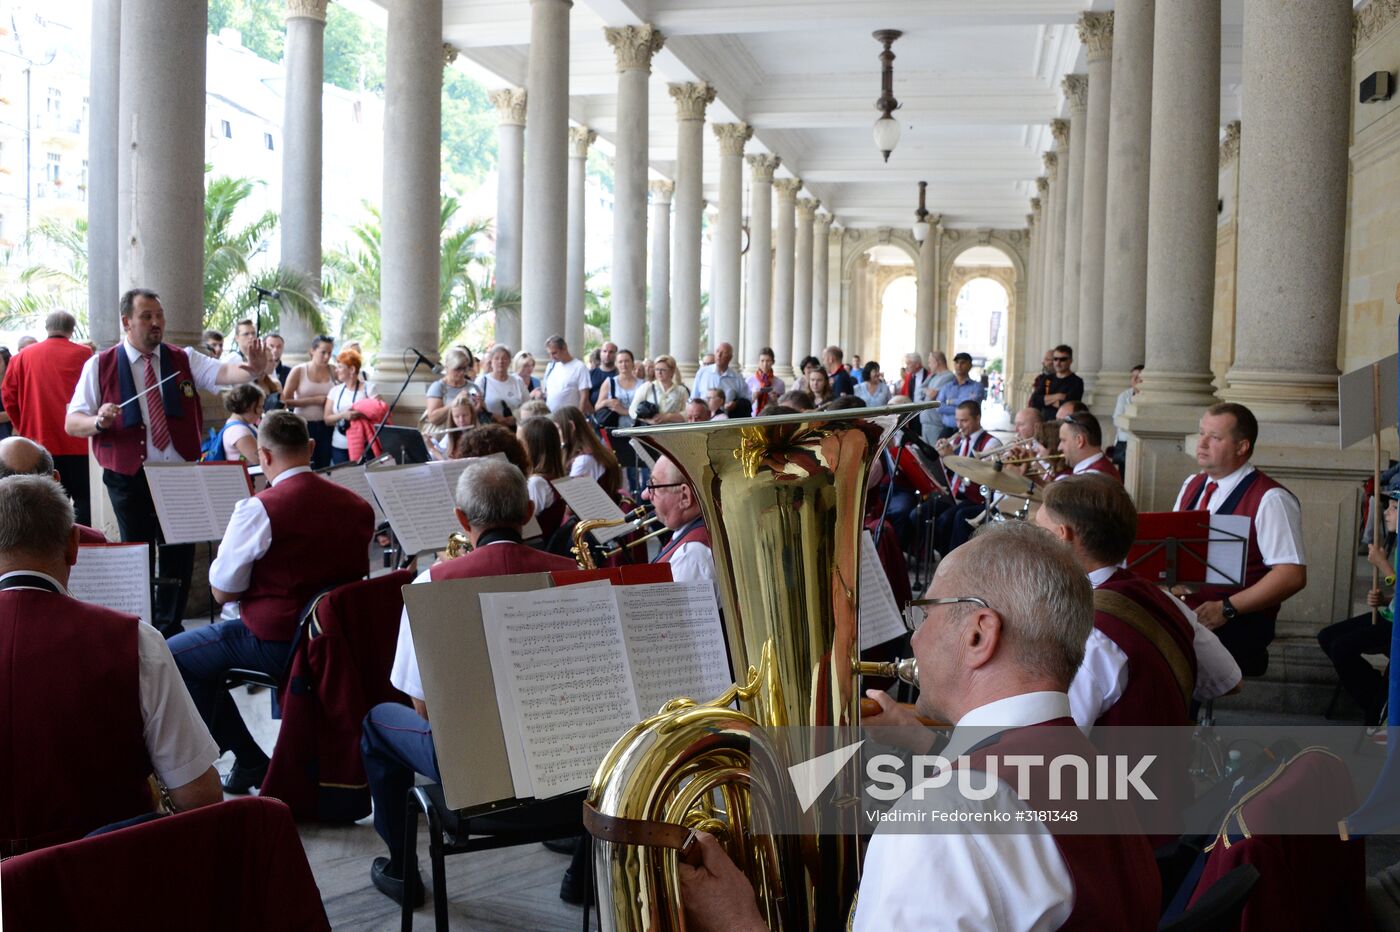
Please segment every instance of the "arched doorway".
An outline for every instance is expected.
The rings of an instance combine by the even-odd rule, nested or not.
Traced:
[[[906,231],[881,228],[877,230],[846,230],[842,262],[843,307],[847,310],[840,318],[841,331],[835,341],[846,350],[848,359],[860,355],[862,362],[878,359],[887,371],[898,373],[904,353],[914,350],[917,302],[917,246]]]
[[[1006,376],[1008,369],[1008,347],[1015,296],[1016,272],[1011,258],[996,246],[980,245],[965,250],[955,258],[948,276],[947,304],[949,315],[945,349],[950,358],[957,353],[966,352],[974,358],[974,377],[984,372]],[[999,380],[998,375],[991,375],[990,383],[994,388]]]

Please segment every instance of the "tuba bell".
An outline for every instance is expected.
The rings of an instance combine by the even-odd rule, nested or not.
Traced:
[[[827,726],[854,728],[859,724],[857,594],[866,482],[870,465],[897,425],[929,404],[894,408],[856,409],[618,431],[618,436],[642,436],[674,461],[696,490],[711,538],[731,666],[741,682],[708,703],[676,698],[618,740],[600,765],[585,803],[585,820],[593,834],[601,927],[606,930],[683,930],[676,849],[619,840],[602,826],[659,823],[672,835],[696,827],[713,833],[754,884],[760,912],[773,930],[843,929],[859,882],[858,791],[854,777],[838,776],[819,804],[804,812],[795,800],[791,781],[764,729],[806,726],[802,734],[831,734]],[[835,749],[814,736],[802,750],[814,757]],[[778,824],[801,827],[801,833],[771,831]]]

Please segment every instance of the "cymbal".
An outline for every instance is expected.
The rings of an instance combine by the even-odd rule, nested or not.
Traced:
[[[1000,464],[963,456],[945,456],[942,461],[945,468],[974,484],[984,486],[996,491],[1021,498],[1028,498],[1033,502],[1041,502],[1041,489],[1030,480],[1014,472],[1005,470]]]

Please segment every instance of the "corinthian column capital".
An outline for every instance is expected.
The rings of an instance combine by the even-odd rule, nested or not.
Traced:
[[[635,69],[650,73],[652,57],[664,46],[664,35],[650,23],[636,26],[604,27],[605,38],[614,50],[616,58],[616,66],[619,73]]]
[[[774,188],[780,199],[794,199],[802,187],[802,183],[801,179],[791,178],[777,179],[773,183]]]
[[[1062,81],[1062,86],[1065,97],[1069,104],[1072,114],[1083,113],[1087,107],[1088,89],[1088,76],[1084,74],[1066,74]]]
[[[1038,218],[1042,209],[1042,202],[1040,197],[1034,197],[1030,199],[1030,203],[1033,215]]]
[[[833,214],[817,214],[813,220],[817,225],[827,228],[823,231],[817,232],[829,234],[833,223],[836,220]]]
[[[505,88],[491,91],[488,98],[497,109],[500,123],[510,125],[525,125],[527,106],[527,94],[525,90],[520,88]]]
[[[1042,155],[1042,159],[1046,170],[1046,175],[1049,181],[1054,181],[1057,176],[1057,167],[1059,158],[1056,152],[1047,152]]]
[[[753,136],[753,130],[747,123],[741,123],[713,124],[712,129],[719,142],[721,156],[743,156],[746,143]]]
[[[1085,45],[1088,59],[1092,61],[1110,56],[1112,51],[1114,20],[1114,13],[1111,11],[1104,13],[1087,12],[1082,14],[1077,27],[1080,40]]]
[[[753,181],[758,182],[773,182],[774,173],[781,163],[781,158],[776,155],[757,154],[747,156],[746,160],[750,168]]]
[[[668,84],[669,95],[676,101],[677,111],[677,119],[683,121],[704,121],[707,106],[716,99],[716,89],[704,81],[695,83]]]
[[[1050,128],[1054,139],[1057,145],[1061,149],[1068,147],[1070,136],[1070,121],[1063,119],[1055,119],[1050,122]]]
[[[1043,197],[1047,194],[1049,182],[1048,177],[1042,176],[1036,179],[1036,184],[1037,190],[1040,196]]]
[[[648,184],[652,204],[669,204],[673,195],[675,184],[669,180],[651,180]]]
[[[577,158],[586,158],[590,146],[597,138],[596,132],[586,127],[569,127],[569,147],[570,157]]]
[[[1227,125],[1224,138],[1221,143],[1219,159],[1221,166],[1238,158],[1241,130],[1241,121],[1233,121]]]
[[[455,62],[460,52],[453,46],[447,43],[442,43],[443,57],[443,63],[444,67],[449,66]]]
[[[310,19],[324,23],[327,15],[328,0],[286,0],[286,6],[284,17],[287,20],[298,18]]]
[[[814,219],[816,210],[820,207],[820,200],[811,198],[799,198],[796,203],[796,212],[799,219],[804,222],[810,222]]]

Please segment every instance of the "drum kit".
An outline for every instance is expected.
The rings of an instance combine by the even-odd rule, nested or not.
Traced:
[[[1053,461],[1058,460],[1060,455],[1041,456],[1016,454],[1026,452],[1027,441],[1018,441],[970,456],[944,456],[941,461],[945,469],[980,488],[984,500],[988,502],[987,511],[970,523],[977,525],[986,521],[1027,520],[1042,501],[1042,490],[1045,482],[1053,477]]]

